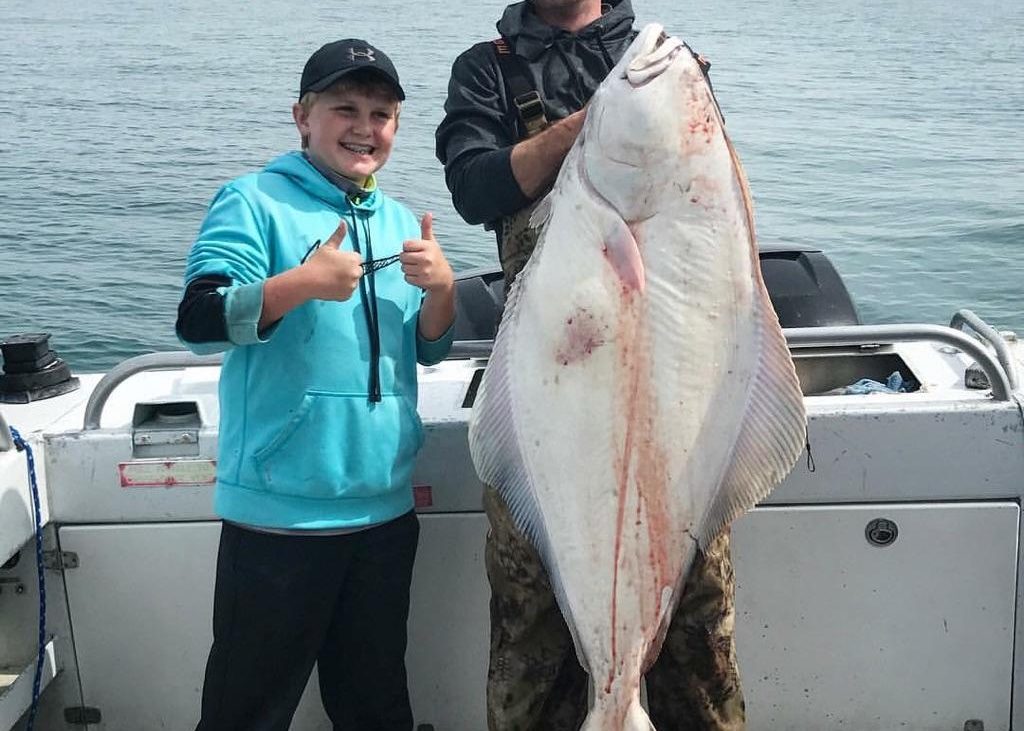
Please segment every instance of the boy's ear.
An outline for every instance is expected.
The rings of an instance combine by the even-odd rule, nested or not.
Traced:
[[[308,116],[308,112],[304,106],[299,102],[294,103],[292,108],[293,118],[298,129],[301,135],[305,136],[309,133]]]

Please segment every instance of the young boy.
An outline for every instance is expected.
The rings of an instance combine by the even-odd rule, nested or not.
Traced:
[[[221,373],[219,451],[215,509],[224,520],[218,557],[213,624],[214,639],[206,670],[199,731],[287,730],[315,662],[318,667],[322,702],[336,729],[412,730],[404,661],[410,582],[419,529],[413,506],[411,471],[422,437],[417,405],[416,363],[437,363],[449,350],[454,310],[452,271],[433,236],[429,213],[418,223],[412,213],[380,192],[375,176],[391,152],[404,93],[390,59],[365,41],[349,39],[324,45],[310,57],[302,73],[299,101],[292,109],[304,150],[277,157],[260,172],[231,181],[216,196],[189,255],[176,328],[179,338],[196,352],[227,350]]]

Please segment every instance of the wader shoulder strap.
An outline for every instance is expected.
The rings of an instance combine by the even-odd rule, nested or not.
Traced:
[[[717,100],[709,73],[711,62],[703,55],[695,51],[687,45],[687,48],[697,63],[706,81],[711,92],[712,98],[720,114],[724,122],[725,117]]]
[[[548,124],[545,114],[543,103],[538,91],[529,83],[526,62],[522,57],[514,53],[505,38],[498,38],[492,42],[498,62],[502,72],[509,96],[514,104],[525,138],[532,137],[544,129]]]
[[[708,77],[711,64],[712,63],[701,54],[690,49],[689,49],[693,57],[698,64],[705,77]]]

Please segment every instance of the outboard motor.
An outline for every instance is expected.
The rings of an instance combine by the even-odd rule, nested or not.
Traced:
[[[456,296],[455,300],[456,312],[453,334],[454,341],[494,340],[503,309],[505,298],[504,276],[501,270],[490,267],[482,267],[464,271],[455,276]]]
[[[760,244],[759,248],[762,276],[782,328],[837,326],[862,324],[847,288],[830,261],[822,251],[813,247],[789,244]]]
[[[24,333],[10,337],[0,343],[0,353],[3,357],[3,373],[0,377],[0,403],[27,403],[57,396],[76,390],[80,385],[79,379],[72,376],[69,366],[49,348],[49,333]]]

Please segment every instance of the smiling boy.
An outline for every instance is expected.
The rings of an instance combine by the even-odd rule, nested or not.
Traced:
[[[411,731],[412,725],[404,662],[410,581],[419,528],[413,507],[410,473],[423,436],[417,414],[416,363],[431,364],[443,359],[450,346],[454,308],[452,271],[434,237],[430,213],[418,222],[409,210],[382,194],[375,177],[391,153],[404,93],[393,65],[384,53],[364,41],[351,39],[323,45],[306,63],[293,113],[303,150],[282,155],[259,172],[228,182],[214,199],[188,257],[176,328],[179,338],[194,352],[226,351],[221,372],[218,473],[213,507],[223,520],[214,597],[213,643],[207,665],[198,730],[287,730],[314,664],[318,667],[322,701],[335,727]]]

